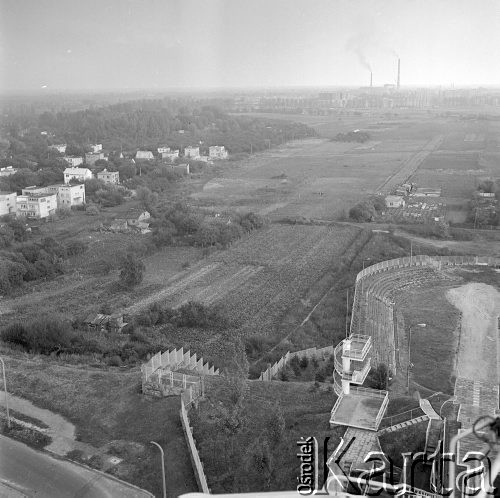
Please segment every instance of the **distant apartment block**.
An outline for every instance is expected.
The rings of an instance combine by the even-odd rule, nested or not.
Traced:
[[[81,205],[85,203],[85,184],[79,184],[71,185],[67,184],[56,184],[43,187],[31,186],[21,190],[23,195],[38,194],[56,194],[57,208],[69,208],[73,206]]]
[[[153,153],[150,151],[137,151],[135,158],[137,160],[153,160],[154,158]]]
[[[97,153],[101,151],[102,151],[102,144],[92,144],[91,143],[90,148],[93,153]]]
[[[0,216],[8,215],[11,214],[15,214],[17,209],[17,195],[14,191],[13,193],[9,192],[0,191]]]
[[[75,168],[80,165],[83,164],[83,157],[79,156],[66,156],[63,158],[71,167]]]
[[[191,158],[196,159],[200,156],[200,152],[199,147],[195,147],[187,146],[184,150],[184,156],[188,158]]]
[[[67,144],[53,144],[55,145],[50,145],[49,148],[57,150],[59,153],[64,154],[65,154],[67,146]]]
[[[162,146],[163,147],[158,147],[157,150],[158,154],[166,153],[170,152],[170,147]]]
[[[97,179],[102,181],[106,183],[115,184],[119,184],[119,172],[114,172],[108,171],[106,168],[102,171],[97,173]]]
[[[46,218],[55,213],[57,206],[57,194],[30,193],[29,194],[17,196],[17,216],[25,216],[28,218],[37,218],[41,219]]]
[[[224,146],[210,146],[209,149],[209,155],[210,159],[215,159],[220,160],[227,159],[228,155],[228,153]]]
[[[0,177],[4,177],[9,176],[14,174],[18,171],[17,169],[12,167],[13,166],[6,166],[8,167],[4,167],[0,168]]]
[[[72,180],[76,180],[82,182],[93,178],[92,172],[87,168],[66,168],[64,171],[64,183],[67,184],[71,182]]]
[[[85,163],[92,166],[93,165],[99,160],[106,160],[105,156],[103,152],[87,152],[85,155]]]
[[[162,159],[168,160],[172,162],[179,157],[179,150],[172,150],[168,152],[162,152],[161,155]]]

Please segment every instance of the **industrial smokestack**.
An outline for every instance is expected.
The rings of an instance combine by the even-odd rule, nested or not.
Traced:
[[[372,79],[372,72],[370,72],[370,87],[372,87],[373,80]]]
[[[399,91],[400,85],[400,60],[398,57],[398,61],[397,76],[397,88]]]

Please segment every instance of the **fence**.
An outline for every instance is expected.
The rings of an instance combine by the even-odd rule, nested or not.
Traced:
[[[283,357],[260,374],[259,381],[271,381],[278,372],[287,365],[288,362],[294,357],[308,357],[306,358],[319,357],[324,358],[330,355],[335,351],[333,345],[322,348],[318,348],[314,347],[294,352],[287,352]]]
[[[197,482],[198,483],[199,491],[203,493],[209,494],[210,492],[204,470],[196,445],[192,432],[186,407],[183,399],[181,396],[181,407],[180,414],[181,422],[188,447],[191,460]]]
[[[403,412],[382,418],[380,428],[384,428],[393,426],[413,419],[424,415],[423,410],[419,407]]]
[[[437,256],[417,255],[417,256],[398,258],[381,262],[367,267],[359,273],[356,278],[356,283],[364,278],[379,272],[399,268],[414,266],[426,266],[438,269],[448,266],[483,266],[500,267],[500,258],[480,256]]]
[[[180,349],[171,351],[167,351],[163,353],[159,352],[152,357],[146,364],[142,365],[141,369],[143,377],[143,382],[148,380],[158,369],[164,369],[168,367],[172,370],[176,370],[180,368],[184,368],[192,370],[204,375],[219,375],[219,370],[214,367],[209,365],[209,363],[204,363],[203,357],[197,358],[196,353],[192,354],[189,350],[184,352],[182,347]]]

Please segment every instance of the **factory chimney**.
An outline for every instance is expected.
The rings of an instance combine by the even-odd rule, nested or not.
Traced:
[[[399,91],[400,87],[400,60],[398,57],[397,77],[397,88]]]
[[[372,75],[373,77],[372,72],[370,72],[370,89],[373,85],[372,84],[373,82]]]

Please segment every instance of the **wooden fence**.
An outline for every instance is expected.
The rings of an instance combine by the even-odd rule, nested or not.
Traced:
[[[208,494],[210,493],[208,486],[206,477],[203,466],[196,445],[193,435],[188,415],[188,410],[181,396],[181,407],[180,414],[181,422],[188,447],[191,460],[200,492]]]
[[[260,374],[259,380],[264,381],[271,381],[276,374],[285,367],[290,360],[294,357],[307,357],[309,360],[313,357],[324,358],[333,354],[334,349],[333,345],[322,348],[318,348],[314,347],[294,352],[288,352],[281,358],[267,369]]]

